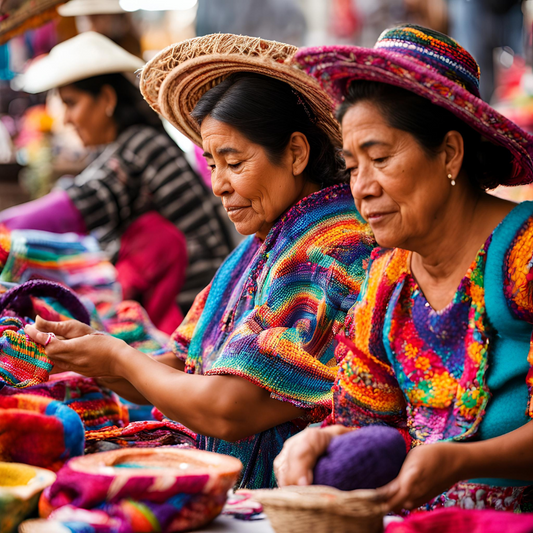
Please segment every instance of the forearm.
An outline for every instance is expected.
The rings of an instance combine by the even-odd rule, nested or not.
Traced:
[[[123,398],[131,402],[142,405],[151,403],[128,381],[122,377],[102,377],[97,379],[101,385],[110,389]],[[175,369],[182,370],[184,369],[184,363],[180,360],[176,358],[173,354],[169,353],[158,357],[148,356],[160,363]]]
[[[130,402],[142,405],[151,404],[133,385],[123,378],[116,378],[108,377],[106,378],[98,378],[97,380],[99,384],[111,390],[126,400]]]
[[[459,459],[457,471],[458,480],[478,478],[502,478],[533,481],[533,422],[530,422],[511,432],[495,438],[479,442],[465,443],[451,443],[459,448]]]
[[[166,366],[128,346],[129,350],[122,353],[121,364],[117,366],[122,377],[126,379],[139,393],[168,417],[181,423],[198,433],[233,441],[259,432],[302,415],[303,411],[288,403],[271,399],[268,391],[260,388],[241,378],[234,376],[208,376],[193,374],[186,374],[177,369]]]

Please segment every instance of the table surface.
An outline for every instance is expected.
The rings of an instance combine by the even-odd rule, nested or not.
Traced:
[[[274,531],[270,525],[268,519],[246,521],[242,520],[238,520],[230,516],[218,516],[209,526],[196,531],[199,533],[260,533],[274,533]]]

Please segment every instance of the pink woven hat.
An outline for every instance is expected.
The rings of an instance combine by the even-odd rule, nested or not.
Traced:
[[[452,112],[491,142],[507,148],[514,156],[513,171],[510,177],[503,185],[520,185],[533,182],[533,137],[495,110],[480,98],[479,87],[480,70],[474,58],[453,39],[436,31],[413,25],[403,25],[383,31],[373,49],[350,46],[334,46],[303,48],[294,56],[294,60],[309,74],[317,79],[324,89],[339,103],[343,100],[350,82],[356,79],[369,80],[391,84],[411,91]]]

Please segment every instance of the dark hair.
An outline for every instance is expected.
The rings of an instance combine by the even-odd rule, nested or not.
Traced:
[[[78,90],[89,93],[94,97],[98,96],[105,85],[111,86],[117,94],[117,102],[112,116],[117,126],[117,131],[119,135],[130,126],[141,124],[151,126],[162,131],[162,123],[158,116],[149,106],[144,100],[138,88],[133,84],[124,76],[118,73],[114,73],[96,76],[71,83]]]
[[[340,122],[350,107],[361,101],[370,101],[379,109],[389,126],[410,133],[430,157],[435,155],[444,140],[445,135],[452,130],[460,133],[464,142],[464,157],[462,167],[471,182],[480,189],[492,189],[507,181],[512,173],[512,155],[506,148],[492,143],[445,108],[435,105],[431,101],[405,89],[384,83],[362,80],[355,80],[349,86],[345,99],[337,111],[337,117]]]
[[[264,148],[270,161],[274,164],[279,164],[292,134],[297,131],[305,135],[310,146],[310,157],[304,173],[306,179],[319,184],[323,187],[342,182],[346,182],[348,178],[343,159],[326,132],[318,126],[309,106],[298,93],[286,83],[263,75],[252,73],[238,73],[232,75],[207,92],[199,101],[191,114],[199,125],[208,116],[233,127],[253,143],[260,145]]]

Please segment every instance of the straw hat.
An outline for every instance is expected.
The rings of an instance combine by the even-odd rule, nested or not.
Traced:
[[[448,110],[484,136],[489,141],[507,148],[514,158],[512,175],[503,185],[519,185],[533,182],[533,137],[499,113],[479,97],[479,68],[473,57],[453,39],[436,31],[413,25],[404,25],[386,30],[382,33],[373,49],[350,46],[327,46],[301,49],[293,59],[309,74],[317,79],[323,87],[337,102],[341,103],[351,80],[360,79],[381,82],[397,86],[413,92]]]
[[[234,73],[251,72],[265,75],[286,82],[300,94],[317,118],[317,123],[329,136],[336,146],[342,144],[339,126],[333,115],[333,102],[321,88],[318,83],[290,61],[298,49],[291,45],[254,37],[241,36],[230,34],[214,34],[184,41],[166,48],[145,65],[141,75],[140,88],[144,97],[153,109],[160,114],[198,146],[202,144],[199,126],[190,115],[200,98],[209,90]]]
[[[85,32],[54,47],[48,55],[32,64],[23,76],[22,89],[29,93],[39,93],[98,75],[116,73],[127,73],[131,74],[143,67],[144,63],[141,59],[131,54],[103,35],[95,32]]]
[[[66,17],[81,16],[107,14],[115,14],[127,12],[120,6],[119,0],[72,0],[58,7],[57,11],[61,16]]]

